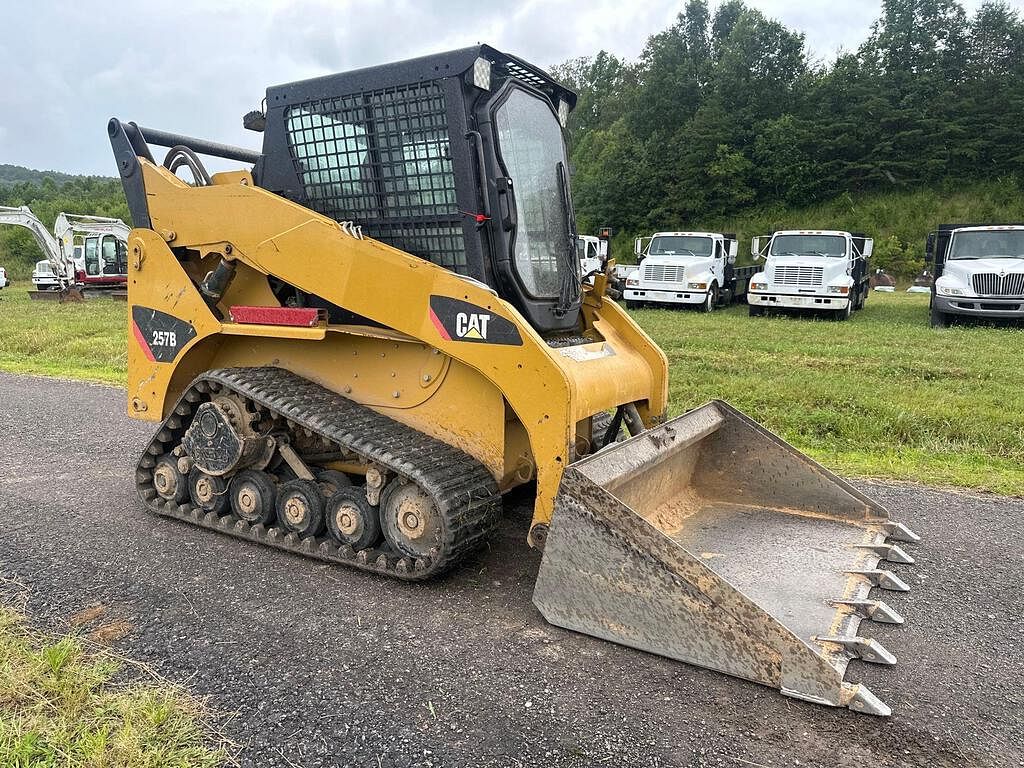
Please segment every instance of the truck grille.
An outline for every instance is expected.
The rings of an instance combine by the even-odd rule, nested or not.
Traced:
[[[643,270],[643,279],[646,281],[669,282],[683,282],[685,275],[685,267],[681,265],[670,265],[646,264]]]
[[[974,274],[972,279],[975,292],[980,295],[993,296],[1019,296],[1024,295],[1024,274],[1008,274],[1003,277],[993,273]]]
[[[817,266],[801,266],[779,265],[773,268],[773,282],[781,285],[804,286],[821,286],[823,282],[823,267]]]

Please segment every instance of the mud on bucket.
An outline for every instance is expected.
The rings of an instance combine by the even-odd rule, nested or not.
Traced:
[[[900,624],[904,619],[883,601],[868,597],[873,587],[906,592],[907,585],[878,562],[913,563],[913,559],[893,541],[916,542],[919,538],[904,526],[889,519],[888,511],[725,403],[717,400],[569,466],[562,480],[534,594],[534,602],[550,623],[774,687],[789,696],[886,716],[891,710],[865,687],[843,681],[850,658],[891,665],[896,658],[875,641],[858,635],[862,619]]]

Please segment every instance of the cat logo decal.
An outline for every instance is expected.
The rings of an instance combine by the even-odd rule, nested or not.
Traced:
[[[522,338],[515,324],[503,317],[488,310],[464,301],[448,297],[435,295],[430,297],[430,320],[439,334],[444,340],[507,345],[522,345]]]

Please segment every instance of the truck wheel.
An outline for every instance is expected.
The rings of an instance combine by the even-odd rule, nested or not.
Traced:
[[[846,321],[851,317],[853,309],[853,299],[851,298],[844,309],[836,310],[833,315],[833,318],[837,321]]]
[[[930,326],[934,328],[944,328],[948,326],[949,322],[949,318],[947,314],[939,310],[933,306],[930,313]]]
[[[750,304],[752,305],[748,305],[748,311],[750,317],[761,317],[765,315],[765,308],[761,306]]]
[[[718,303],[719,293],[716,285],[712,284],[708,291],[706,298],[702,306],[702,311],[706,313],[712,312],[716,307]]]

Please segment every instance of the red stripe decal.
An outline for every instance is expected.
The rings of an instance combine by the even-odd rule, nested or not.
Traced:
[[[451,341],[451,337],[437,316],[432,308],[429,310],[431,321],[442,338],[448,341]]]
[[[133,334],[148,360],[155,363],[155,359],[151,350],[145,339],[143,334],[133,319],[131,323]]]

